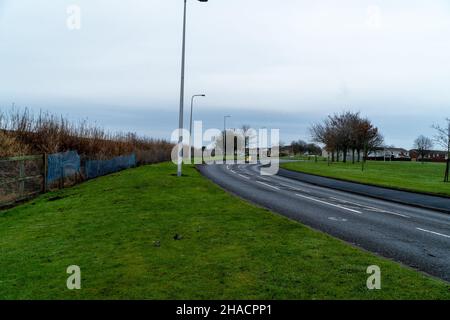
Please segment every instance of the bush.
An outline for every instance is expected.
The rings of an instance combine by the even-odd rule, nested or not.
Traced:
[[[29,153],[30,151],[29,147],[26,145],[18,141],[7,133],[2,131],[0,131],[0,158],[25,155]]]

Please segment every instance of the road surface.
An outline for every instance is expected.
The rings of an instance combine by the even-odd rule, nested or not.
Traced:
[[[281,176],[260,176],[259,165],[203,165],[198,167],[201,173],[225,189],[243,198],[267,208],[353,244],[380,255],[397,261],[450,282],[450,215],[440,212],[336,190],[307,183]]]
[[[278,175],[325,187],[358,194],[361,195],[404,204],[416,206],[437,211],[441,211],[450,214],[450,198],[441,196],[436,196],[392,189],[358,183],[323,177],[280,168]]]

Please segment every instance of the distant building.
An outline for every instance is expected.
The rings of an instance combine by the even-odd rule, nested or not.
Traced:
[[[328,150],[322,149],[322,157],[327,158],[332,156],[332,153],[327,151]],[[353,155],[352,151],[348,151],[347,154],[347,160],[349,159],[351,160]],[[343,152],[339,152],[339,158],[342,159],[343,159],[344,154]],[[357,159],[358,154],[355,150],[355,159]],[[361,160],[362,158],[362,151],[361,153]],[[336,152],[335,155],[336,157]]]
[[[353,160],[353,155],[356,162],[358,159],[362,160],[363,158],[363,154],[361,151],[358,158],[358,153],[359,152],[355,151],[354,155],[352,151],[348,151],[346,157],[347,161],[352,162]],[[322,149],[322,157],[325,158],[330,158],[333,156],[332,153],[324,149]],[[341,162],[344,158],[344,154],[343,152],[339,152],[339,159]],[[337,156],[335,152],[334,155],[336,160],[337,160]]]
[[[436,150],[428,150],[430,151],[426,151],[423,161],[430,162],[445,162],[448,158],[448,153],[444,151]],[[410,154],[413,161],[422,161],[421,155],[419,151],[420,150],[412,149],[414,150],[410,150]]]
[[[410,154],[408,150],[401,148],[390,147],[386,148],[379,148],[369,153],[367,159],[370,160],[384,160],[405,161],[410,161],[411,159]]]
[[[409,151],[405,149],[392,147],[393,148],[379,148],[373,151],[369,152],[367,160],[390,161],[411,161],[411,159]],[[349,151],[347,154],[347,161],[353,161],[353,151]],[[355,160],[359,159],[363,160],[363,155],[362,151],[359,156],[356,151],[354,155],[355,156]],[[322,151],[322,156],[327,158],[332,156],[325,150]],[[344,155],[341,151],[338,159],[342,160]]]
[[[304,156],[319,156],[324,153],[324,150],[317,146],[317,151],[316,153],[312,152],[304,151],[306,152],[299,152],[295,153],[294,150],[294,148],[290,145],[286,146],[284,146],[280,147],[279,151],[280,153],[280,157],[285,157],[289,156],[293,157],[297,155]]]

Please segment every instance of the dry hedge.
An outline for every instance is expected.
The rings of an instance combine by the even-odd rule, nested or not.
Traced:
[[[56,116],[47,112],[41,112],[37,115],[32,114],[28,109],[13,108],[8,111],[0,111],[0,157],[7,157],[30,154],[53,153],[75,150],[81,155],[89,158],[100,159],[107,159],[125,154],[136,153],[139,164],[160,162],[170,160],[171,151],[174,145],[164,140],[140,137],[133,133],[110,133],[95,125],[90,124],[85,120],[78,123],[71,122],[61,116]]]

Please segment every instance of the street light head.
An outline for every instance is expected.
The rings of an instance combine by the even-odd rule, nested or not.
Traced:
[[[197,0],[200,2],[208,2],[208,0]]]

